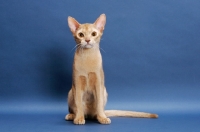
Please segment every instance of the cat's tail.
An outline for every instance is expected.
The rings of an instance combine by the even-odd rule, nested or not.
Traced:
[[[119,110],[105,110],[105,113],[107,117],[127,117],[142,118],[158,118],[158,115],[156,114],[147,113],[143,112],[127,111]]]

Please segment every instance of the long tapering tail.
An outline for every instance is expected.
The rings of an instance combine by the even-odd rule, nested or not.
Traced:
[[[142,118],[158,118],[158,115],[156,114],[147,113],[143,112],[127,111],[119,110],[105,110],[105,113],[107,117],[127,117]]]

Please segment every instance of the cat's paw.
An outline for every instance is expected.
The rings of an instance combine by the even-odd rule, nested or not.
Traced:
[[[82,118],[75,118],[73,122],[75,122],[73,123],[77,125],[81,125],[85,124],[85,120],[82,116]]]
[[[68,114],[65,116],[65,120],[74,120],[75,116],[74,114]]]
[[[99,119],[98,117],[98,121],[102,124],[110,124],[111,122],[110,118],[104,118],[100,117]]]

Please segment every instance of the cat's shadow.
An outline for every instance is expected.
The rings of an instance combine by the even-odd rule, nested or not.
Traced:
[[[58,46],[56,47],[52,47],[47,49],[46,48],[44,52],[45,56],[42,63],[43,82],[44,86],[45,85],[43,93],[44,92],[48,94],[46,95],[51,97],[50,98],[54,97],[54,99],[62,99],[67,97],[68,92],[71,88],[72,80],[72,69],[73,57],[73,53],[69,51],[71,50],[65,51],[67,50],[66,47]]]
[[[98,125],[101,124],[97,121],[99,120],[91,119],[86,119],[85,122],[84,126],[85,125],[96,125],[94,124]],[[64,120],[68,123],[74,125],[73,121],[70,121]]]

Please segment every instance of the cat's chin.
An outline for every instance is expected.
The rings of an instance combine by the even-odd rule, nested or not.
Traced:
[[[92,44],[88,44],[84,46],[85,49],[89,49],[94,47],[93,46]]]

